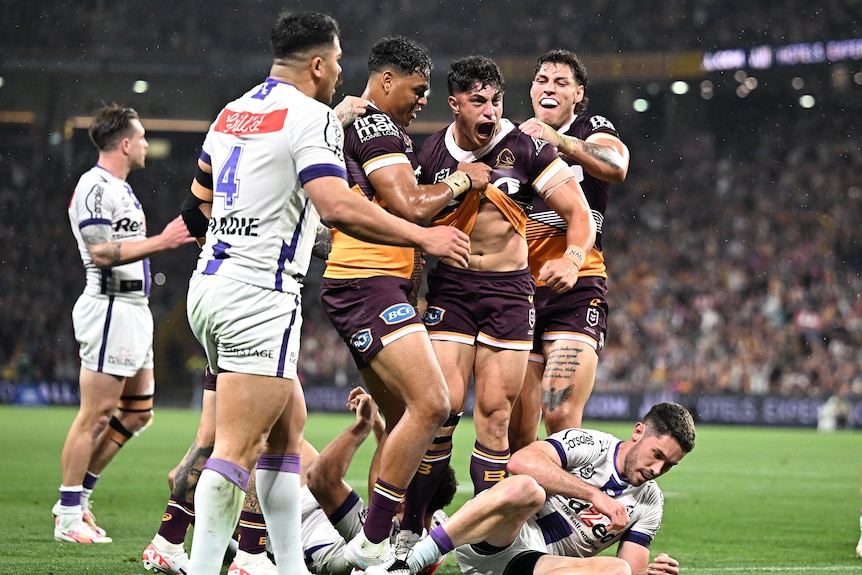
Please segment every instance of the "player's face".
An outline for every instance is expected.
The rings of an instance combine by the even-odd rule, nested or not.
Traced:
[[[475,150],[491,142],[498,132],[503,109],[503,95],[497,87],[491,86],[483,86],[477,83],[466,92],[461,92],[449,97],[449,103],[454,115],[455,125],[455,139],[460,148],[467,150]]]
[[[427,96],[430,85],[430,78],[414,73],[409,75],[393,74],[391,78],[389,98],[391,104],[389,112],[399,125],[406,128],[416,118],[418,113],[427,103]]]
[[[573,116],[575,104],[583,100],[584,94],[584,87],[577,82],[570,67],[566,64],[545,62],[541,66],[534,78],[531,87],[530,94],[534,115],[540,120],[557,129],[569,122]]]
[[[128,139],[128,146],[127,150],[129,166],[131,170],[140,169],[144,167],[148,148],[148,143],[145,137],[145,131],[139,120],[134,119],[129,122],[133,132]]]
[[[660,436],[640,434],[640,437],[625,456],[623,472],[627,481],[632,485],[638,486],[667,472],[683,458],[685,453],[674,438],[669,435]],[[639,432],[636,427],[635,436]]]
[[[325,54],[321,54],[322,59],[321,64],[321,80],[319,84],[316,99],[330,105],[335,92],[338,86],[343,82],[342,73],[342,68],[339,62],[342,56],[342,51],[339,38],[335,36],[332,48],[327,50]]]

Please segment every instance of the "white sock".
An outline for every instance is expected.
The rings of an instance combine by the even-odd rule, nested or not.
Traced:
[[[417,542],[407,560],[407,562],[413,570],[418,571],[426,567],[435,563],[441,556],[440,550],[435,541],[430,536],[424,538]]]
[[[189,565],[186,572],[198,575],[220,575],[223,558],[238,521],[246,492],[214,470],[206,468],[200,474],[195,493],[195,525]]]
[[[300,479],[298,473],[278,471],[269,469],[257,469],[255,478],[258,498],[269,532],[269,538],[279,575],[295,575],[307,573],[300,535],[301,524],[300,487]]]

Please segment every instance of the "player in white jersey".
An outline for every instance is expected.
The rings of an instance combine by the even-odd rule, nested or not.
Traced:
[[[86,274],[86,285],[72,312],[75,335],[80,347],[80,407],[67,435],[61,458],[62,476],[60,499],[54,507],[56,540],[74,543],[106,543],[112,541],[97,524],[89,508],[89,497],[99,475],[129,438],[144,428],[151,421],[154,389],[152,345],[153,339],[153,320],[148,304],[150,289],[149,256],[193,241],[180,218],[176,218],[158,235],[147,237],[146,219],[141,205],[126,180],[130,171],[144,167],[148,143],[138,115],[133,109],[114,105],[98,109],[89,127],[90,138],[99,151],[98,163],[80,177],[68,209],[71,227],[77,242]]]
[[[267,523],[279,574],[306,574],[300,546],[299,459],[305,417],[291,417],[293,403],[302,399],[296,373],[301,323],[300,286],[308,265],[320,217],[344,232],[368,241],[418,247],[436,256],[452,256],[466,264],[469,253],[469,237],[451,228],[441,235],[397,217],[349,191],[342,149],[344,134],[336,116],[328,106],[341,79],[339,28],[330,16],[309,12],[280,14],[270,36],[274,59],[268,79],[222,109],[207,135],[190,195],[183,206],[183,216],[193,236],[207,236],[198,267],[190,282],[187,311],[191,328],[205,349],[211,370],[219,375],[216,408],[216,438],[213,452],[201,473],[195,493],[196,525],[188,571],[196,575],[219,574],[223,557],[240,512],[251,469],[256,466],[257,496]]]
[[[414,547],[412,556],[386,566],[369,568],[365,574],[413,574],[453,548],[463,574],[486,575],[509,573],[523,575],[582,575],[679,574],[679,563],[662,552],[650,563],[650,545],[660,525],[663,511],[663,495],[654,480],[674,467],[694,448],[695,428],[691,414],[681,405],[667,402],[654,405],[640,422],[636,423],[629,439],[623,441],[600,431],[572,428],[555,433],[516,452],[508,462],[511,475],[469,501],[450,518]],[[597,555],[603,550],[617,543],[616,557]]]

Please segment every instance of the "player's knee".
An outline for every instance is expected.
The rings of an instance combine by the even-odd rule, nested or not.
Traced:
[[[117,417],[124,428],[133,435],[137,435],[149,426],[152,421],[154,415],[153,410],[153,396],[152,394],[137,396],[122,396],[118,405]]]
[[[546,498],[545,490],[532,477],[525,475],[512,475],[493,487],[497,492],[499,503],[507,513],[514,515],[531,515],[541,508]]]

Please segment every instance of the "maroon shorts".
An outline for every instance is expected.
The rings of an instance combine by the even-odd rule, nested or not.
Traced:
[[[605,278],[598,276],[588,276],[579,278],[574,289],[560,295],[548,287],[537,287],[535,296],[536,316],[536,326],[532,355],[542,355],[542,342],[562,339],[584,341],[596,349],[597,353],[602,350],[606,336],[608,307],[606,299],[607,290]]]
[[[428,304],[423,319],[431,339],[461,342],[472,345],[477,341],[489,346],[504,349],[528,350],[532,347],[535,319],[533,300],[535,284],[528,268],[512,272],[480,272],[462,269],[438,263],[437,267],[428,272]]]
[[[358,368],[363,369],[374,356],[386,345],[409,333],[426,332],[416,310],[409,302],[408,298],[414,285],[411,279],[391,276],[376,276],[371,278],[341,279],[323,278],[321,282],[320,295],[323,309],[335,329],[348,345]]]
[[[205,376],[203,389],[205,390],[216,391],[216,383],[217,379],[215,374],[213,374],[208,365],[205,370]]]

